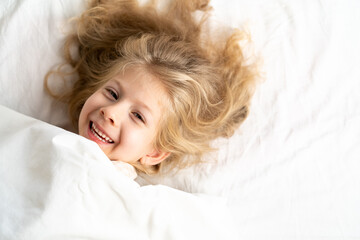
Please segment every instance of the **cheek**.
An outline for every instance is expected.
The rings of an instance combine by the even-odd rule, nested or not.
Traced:
[[[121,141],[126,144],[123,145],[128,149],[137,149],[137,150],[141,156],[142,155],[149,153],[153,148],[153,138],[152,134],[146,131],[142,131],[135,129],[131,128],[127,128],[129,129],[126,129],[126,133],[122,134],[122,138]]]
[[[99,97],[97,93],[95,93],[89,97],[86,101],[82,108],[81,112],[80,113],[80,117],[85,117],[91,112],[95,110],[101,102]]]
[[[83,133],[83,128],[87,128],[87,120],[88,116],[95,107],[96,105],[95,106],[96,101],[95,101],[94,94],[87,99],[80,112],[79,117],[78,126],[79,130],[79,134]],[[84,126],[85,124],[86,126]]]

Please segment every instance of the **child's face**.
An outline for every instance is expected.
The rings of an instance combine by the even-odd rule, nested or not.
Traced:
[[[140,160],[142,164],[153,165],[159,163],[167,157],[167,153],[158,152],[154,148],[153,142],[158,129],[158,125],[163,110],[164,100],[167,96],[165,90],[158,79],[140,67],[138,68],[129,68],[122,74],[109,81],[102,87],[88,98],[83,107],[79,119],[79,133],[80,135],[96,142],[107,156],[112,160],[127,162],[133,162]]]

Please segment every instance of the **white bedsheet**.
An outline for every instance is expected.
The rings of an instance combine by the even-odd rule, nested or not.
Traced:
[[[137,179],[141,185],[160,183],[192,193],[203,193],[224,197],[231,209],[239,239],[340,239],[360,239],[360,43],[360,1],[356,0],[304,0],[300,1],[294,0],[213,0],[215,25],[245,26],[251,34],[254,45],[252,51],[262,56],[263,62],[261,69],[264,73],[264,81],[258,87],[253,100],[250,116],[234,137],[227,141],[221,139],[215,143],[220,148],[217,155],[209,157],[209,163],[181,171],[175,175]],[[82,0],[39,1],[35,0],[6,0],[0,2],[0,104],[25,114],[59,126],[65,126],[69,122],[62,108],[54,103],[44,92],[42,86],[43,77],[50,67],[61,61],[62,30],[66,19],[79,13],[83,8]],[[45,173],[39,168],[34,168],[41,178]],[[19,196],[19,204],[24,204]]]

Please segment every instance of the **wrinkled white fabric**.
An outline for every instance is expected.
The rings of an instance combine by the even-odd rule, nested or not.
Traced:
[[[213,197],[197,196],[161,185],[140,187],[137,183],[117,169],[99,148],[97,144],[80,136],[40,121],[30,118],[6,108],[0,106],[0,135],[3,136],[0,141],[0,240],[35,239],[188,239],[237,239],[231,215],[224,202]]]

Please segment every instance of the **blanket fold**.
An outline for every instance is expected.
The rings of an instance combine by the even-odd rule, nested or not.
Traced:
[[[59,128],[26,116],[4,107],[0,106],[0,133],[2,137],[0,143],[0,239],[152,239],[231,239],[235,238],[230,214],[226,206],[219,201],[215,201],[209,197],[201,197],[160,185],[140,187],[135,181],[118,170],[95,143],[82,137]]]

